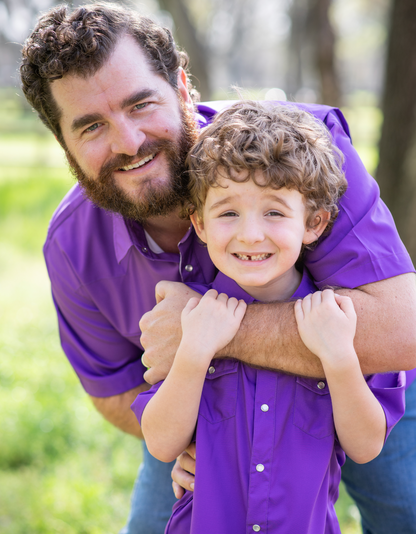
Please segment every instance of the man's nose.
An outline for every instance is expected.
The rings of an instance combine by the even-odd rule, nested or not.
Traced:
[[[113,127],[111,142],[111,149],[114,154],[123,154],[133,156],[137,154],[139,148],[144,142],[146,138],[146,135],[129,121],[123,122]]]

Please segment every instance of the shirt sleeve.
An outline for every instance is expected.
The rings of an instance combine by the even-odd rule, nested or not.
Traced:
[[[320,290],[326,286],[336,286],[353,288],[409,272],[415,272],[411,260],[397,232],[392,216],[384,203],[380,198],[379,188],[376,182],[367,172],[352,144],[345,119],[339,110],[327,108],[329,110],[323,120],[331,133],[334,143],[344,155],[344,169],[349,188],[340,200],[338,217],[329,235],[323,237],[314,250],[305,252],[305,263]]]
[[[164,382],[162,381],[152,386],[148,391],[143,392],[138,395],[133,403],[132,402],[131,408],[137,419],[141,426],[141,421],[144,410],[147,404],[156,393],[162,384]]]
[[[387,429],[386,434],[386,440],[395,425],[396,425],[404,414],[405,410],[406,373],[402,371],[397,373],[377,374],[366,377],[367,384],[383,408],[386,418]]]
[[[119,394],[135,387],[144,382],[143,375],[145,370],[140,359],[142,351],[139,347],[121,335],[104,315],[99,310],[90,296],[80,283],[64,253],[55,242],[48,242],[44,250],[49,275],[51,282],[53,299],[57,312],[60,337],[63,350],[79,378],[83,387],[88,394],[99,397],[106,397]]]

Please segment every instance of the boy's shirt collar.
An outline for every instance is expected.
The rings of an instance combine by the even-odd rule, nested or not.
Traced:
[[[256,301],[256,299],[250,295],[243,289],[232,279],[227,276],[222,272],[218,272],[213,282],[208,285],[204,285],[196,283],[187,284],[191,287],[202,294],[211,288],[216,290],[220,293],[224,293],[231,297],[244,300],[248,304]],[[306,297],[305,296],[316,291],[316,287],[307,269],[304,267],[300,284],[292,296],[290,300]]]

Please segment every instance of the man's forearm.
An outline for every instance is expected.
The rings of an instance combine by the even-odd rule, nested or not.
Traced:
[[[338,293],[351,296],[358,316],[357,332],[354,342],[363,374],[390,372],[397,370],[407,370],[416,367],[416,290],[415,275],[410,273],[363,286],[354,290],[344,289],[337,290]],[[234,340],[218,356],[223,357],[234,357],[253,366],[278,370],[293,374],[312,377],[320,377],[324,376],[319,359],[307,350],[299,336],[293,312],[294,303],[274,303],[249,306],[240,330]]]
[[[130,408],[131,405],[139,393],[146,391],[151,387],[145,383],[139,386],[121,394],[109,397],[95,397],[90,395],[92,401],[97,410],[102,414],[105,419],[118,428],[125,432],[135,436],[138,438],[143,439],[143,435],[139,424],[134,414]]]

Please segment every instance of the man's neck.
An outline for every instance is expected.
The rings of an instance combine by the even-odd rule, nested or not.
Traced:
[[[179,251],[178,245],[188,230],[191,224],[190,220],[183,220],[175,213],[169,214],[171,215],[152,218],[147,220],[143,225],[144,229],[161,248],[164,252],[173,253],[178,253]]]

